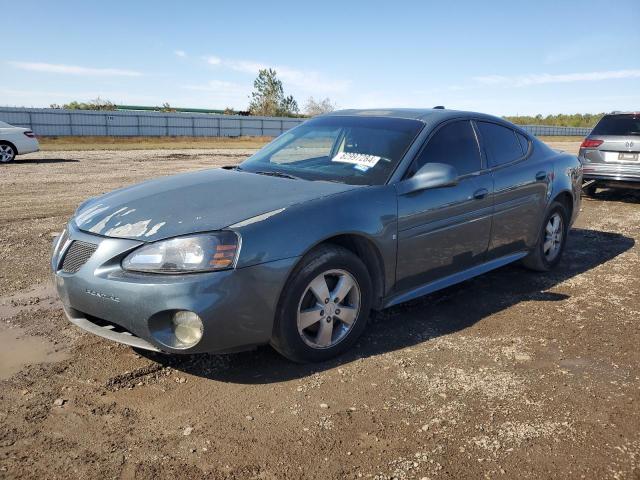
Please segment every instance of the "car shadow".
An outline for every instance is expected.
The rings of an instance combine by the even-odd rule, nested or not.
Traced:
[[[610,188],[606,188],[598,191],[595,197],[589,200],[596,201],[613,201],[640,204],[640,189]]]
[[[12,163],[17,164],[43,164],[66,163],[75,163],[80,161],[76,159],[54,158],[28,159],[22,159],[18,158]]]
[[[285,381],[304,377],[367,357],[386,353],[428,341],[439,336],[462,330],[491,315],[524,301],[564,301],[569,295],[547,291],[559,284],[609,261],[633,247],[635,241],[631,238],[615,233],[583,229],[573,229],[570,234],[567,249],[561,262],[552,272],[538,273],[527,270],[519,265],[509,265],[473,279],[401,305],[380,312],[368,326],[363,336],[352,349],[339,357],[323,363],[299,365],[286,360],[271,348],[267,346],[248,352],[225,355],[207,355],[173,356],[144,351],[137,351],[143,356],[182,372],[219,381],[246,384],[262,384]]]

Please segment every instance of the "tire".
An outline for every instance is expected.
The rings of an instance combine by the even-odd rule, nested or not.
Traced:
[[[271,344],[276,350],[291,361],[301,363],[325,361],[349,349],[364,331],[370,314],[372,298],[372,284],[367,268],[359,258],[347,249],[333,245],[325,245],[317,248],[305,255],[291,275],[281,295],[272,337]]]
[[[524,266],[532,270],[544,272],[550,270],[556,266],[560,261],[566,245],[569,221],[569,216],[566,208],[561,202],[552,202],[543,222],[535,247],[523,261]],[[555,229],[552,219],[558,220],[562,223]],[[550,247],[548,242],[552,242]]]
[[[584,195],[590,198],[596,198],[597,196],[597,188],[598,188],[597,184],[593,183],[588,186],[583,188],[582,191]]]
[[[0,163],[10,163],[14,160],[16,155],[16,151],[15,147],[11,144],[7,142],[0,142]]]

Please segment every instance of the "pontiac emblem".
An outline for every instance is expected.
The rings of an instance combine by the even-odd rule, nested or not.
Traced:
[[[120,299],[117,297],[113,295],[104,293],[89,289],[85,289],[85,293],[86,293],[93,296],[119,303]]]

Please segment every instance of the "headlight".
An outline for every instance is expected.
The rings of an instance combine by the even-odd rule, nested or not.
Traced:
[[[125,270],[143,272],[173,274],[221,270],[232,268],[235,264],[239,250],[239,236],[230,230],[208,234],[201,234],[170,239],[142,246],[130,253],[122,262],[122,266]]]

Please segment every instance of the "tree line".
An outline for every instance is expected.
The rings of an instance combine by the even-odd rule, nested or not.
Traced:
[[[313,96],[308,98],[304,107],[304,113],[301,113],[298,103],[292,95],[285,95],[283,83],[277,76],[277,72],[273,69],[260,69],[254,83],[254,89],[251,94],[247,111],[238,111],[228,107],[224,109],[224,114],[247,114],[259,116],[300,117],[312,117],[335,110],[335,104],[328,98],[316,100]],[[93,110],[112,111],[117,109],[117,105],[109,100],[104,100],[99,97],[87,102],[72,101],[66,104],[51,104],[49,108],[75,110]],[[156,109],[161,112],[172,112],[176,111],[168,102]]]
[[[556,126],[579,127],[585,127],[592,128],[605,113],[589,114],[590,113],[584,114],[577,113],[575,114],[564,114],[548,115],[544,116],[539,114],[534,116],[504,116],[505,119],[513,123],[521,125],[541,125]]]
[[[273,69],[260,69],[253,85],[254,89],[249,97],[249,103],[247,111],[238,111],[228,107],[224,109],[224,114],[245,114],[261,116],[300,117],[311,117],[334,111],[336,105],[328,98],[316,100],[311,96],[306,102],[302,113],[295,98],[291,95],[286,95],[282,81],[277,76],[277,72]],[[524,116],[508,116],[502,117],[515,124],[526,125],[541,125],[579,127],[593,127],[605,113],[589,114],[577,114],[567,114]],[[113,102],[99,98],[86,102],[79,102],[75,101],[62,105],[53,104],[50,108],[61,108],[73,110],[116,110],[116,106]],[[169,112],[176,111],[167,102],[156,110],[163,112]]]

